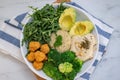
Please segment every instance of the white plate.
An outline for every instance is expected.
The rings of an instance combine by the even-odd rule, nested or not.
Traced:
[[[84,63],[81,70],[76,76],[76,78],[80,76],[86,72],[92,65],[96,58],[98,50],[98,46],[99,42],[98,39],[99,41],[98,37],[98,33],[96,28],[94,25],[94,29],[92,33],[95,35],[96,35],[97,41],[97,48],[94,54],[94,55],[93,59],[90,60]],[[25,56],[27,52],[27,50],[24,44],[23,46],[19,47],[21,48],[21,52],[24,59],[29,68],[35,73],[39,76],[47,80],[53,80],[45,74],[42,70],[38,71],[34,69],[31,63],[27,60]],[[78,8],[68,4],[64,4],[64,6],[71,7],[72,7],[76,10],[77,16],[76,14],[77,18],[77,21],[80,21],[87,20],[92,22],[92,20],[90,20],[90,18],[85,14],[87,13],[85,13]],[[21,33],[20,46],[23,38],[23,33]],[[28,20],[22,23],[30,22],[29,21],[29,19],[25,19]],[[58,7],[56,6],[60,4],[56,4],[52,6],[56,7]],[[32,14],[31,11],[30,14]],[[41,10],[41,7],[40,8]]]

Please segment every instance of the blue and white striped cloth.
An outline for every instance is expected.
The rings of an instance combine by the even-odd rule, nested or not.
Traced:
[[[9,20],[4,22],[4,26],[1,28],[0,29],[0,51],[4,53],[8,54],[17,59],[23,62],[25,61],[23,60],[22,57],[20,50],[20,36],[22,28],[21,23],[25,22],[26,21],[27,21],[25,17],[27,16],[27,12],[25,13],[24,13],[13,18]],[[71,3],[66,3],[74,6],[75,6],[79,8],[84,12],[91,18],[89,19],[92,19],[95,24],[96,27],[98,31],[99,41],[99,49],[98,54],[94,62],[85,73],[81,76],[79,76],[78,80],[89,80],[90,78],[90,76],[101,59],[103,55],[106,50],[105,49],[108,43],[110,38],[113,31],[113,28],[112,27],[101,20],[97,18],[90,13],[86,10],[77,4],[73,2],[69,2]]]

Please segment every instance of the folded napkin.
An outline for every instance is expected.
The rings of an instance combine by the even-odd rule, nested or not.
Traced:
[[[20,37],[22,28],[21,24],[24,24],[27,18],[25,17],[29,14],[27,13],[28,12],[24,13],[13,18],[4,22],[4,26],[1,28],[0,29],[0,51],[9,55],[10,55],[15,58],[24,63],[24,61],[21,54],[20,47]],[[106,51],[105,49],[110,39],[110,37],[113,31],[113,28],[112,27],[101,20],[97,18],[86,10],[79,5],[73,2],[68,2],[70,3],[66,3],[77,7],[78,7],[78,8],[87,14],[94,23],[98,31],[99,41],[99,50],[97,54],[98,54],[94,62],[89,68],[83,75],[79,76],[79,78],[75,80],[89,80],[90,78],[90,76],[93,72],[95,68],[99,62],[102,58],[104,54],[105,50]]]

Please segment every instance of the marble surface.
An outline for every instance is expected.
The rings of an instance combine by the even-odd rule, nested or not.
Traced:
[[[78,3],[83,7],[89,11],[91,13],[97,17],[101,19],[105,22],[114,27],[115,30],[114,31],[110,41],[108,45],[106,53],[103,58],[101,62],[99,63],[94,72],[91,76],[91,79],[89,80],[120,80],[120,75],[119,77],[120,69],[120,48],[119,50],[120,42],[120,0],[71,0]],[[0,52],[0,80],[36,80],[35,76],[33,74],[24,63],[20,62],[13,58],[8,55],[4,54]],[[39,4],[39,6],[43,6],[40,4],[44,4],[53,2],[55,0],[0,0],[0,27],[2,27],[2,23],[4,20],[12,18],[14,16],[19,14],[31,10],[26,6],[35,6]]]

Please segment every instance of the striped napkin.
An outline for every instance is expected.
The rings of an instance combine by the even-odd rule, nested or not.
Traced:
[[[10,55],[15,58],[24,63],[24,61],[21,54],[20,49],[20,36],[22,28],[21,24],[25,24],[24,23],[22,23],[26,21],[26,17],[28,13],[26,13],[28,12],[24,13],[13,18],[4,22],[4,25],[1,29],[0,27],[0,51],[9,55]],[[89,68],[83,75],[79,76],[79,78],[75,80],[89,80],[90,78],[90,76],[93,72],[95,68],[99,62],[102,58],[104,54],[105,50],[106,52],[106,47],[110,39],[111,35],[113,31],[113,28],[109,25],[104,22],[93,15],[79,5],[73,2],[68,2],[70,3],[66,3],[74,6],[75,6],[79,8],[84,12],[91,18],[89,19],[92,19],[95,24],[96,27],[98,31],[99,41],[99,49],[98,54],[94,62]]]

